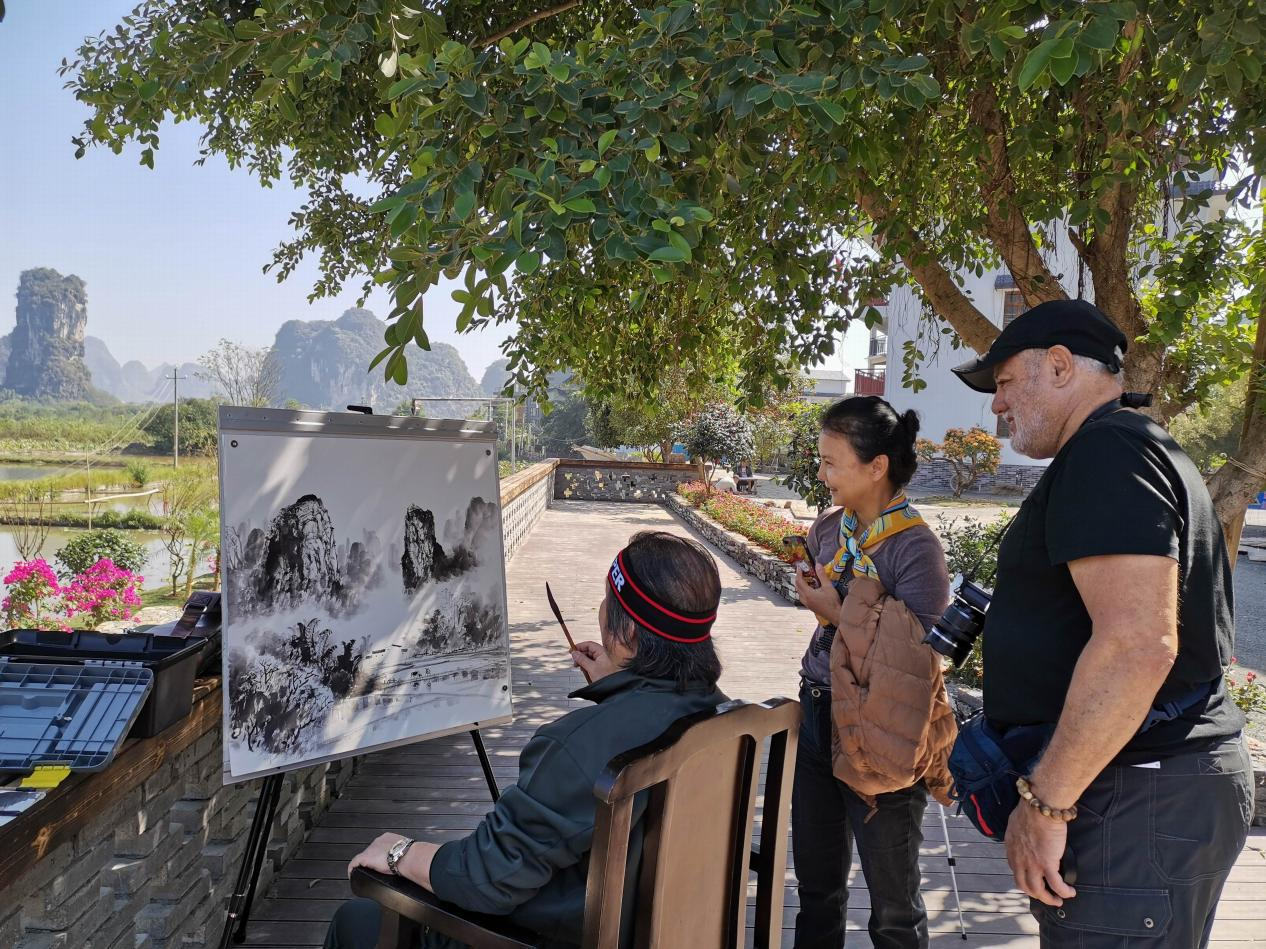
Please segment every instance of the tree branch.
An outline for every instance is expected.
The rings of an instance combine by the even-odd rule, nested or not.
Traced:
[[[1067,294],[1058,280],[1051,274],[1036,247],[1028,221],[1020,208],[1009,160],[1005,121],[994,88],[986,84],[973,94],[970,109],[972,120],[983,129],[988,151],[978,156],[977,163],[985,177],[981,189],[981,197],[987,213],[986,233],[1010,271],[1027,305],[1031,307],[1047,301],[1067,299]]]
[[[525,18],[498,32],[478,41],[475,45],[482,47],[494,45],[504,38],[535,23],[562,13],[579,5],[582,0],[567,0],[569,1],[551,8],[537,12]]]
[[[963,341],[978,353],[983,353],[997,336],[1000,329],[983,314],[958,286],[952,276],[922,239],[908,226],[900,221],[892,208],[888,206],[865,175],[859,171],[859,182],[856,188],[856,198],[861,208],[871,219],[881,235],[899,235],[904,249],[900,252],[901,259],[920,286],[939,316],[951,326]]]

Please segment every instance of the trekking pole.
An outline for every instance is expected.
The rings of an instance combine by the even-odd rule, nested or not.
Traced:
[[[966,940],[967,936],[959,891],[956,876],[956,864],[952,849],[945,810],[944,806],[937,802],[941,822],[945,839],[947,858],[956,905],[962,939]]]

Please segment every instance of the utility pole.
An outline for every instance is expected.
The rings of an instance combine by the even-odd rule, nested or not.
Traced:
[[[90,452],[85,450],[85,471],[86,475],[85,490],[87,501],[87,518],[88,530],[92,531],[92,518],[93,512],[92,491],[90,467]]]
[[[172,370],[173,394],[174,420],[173,455],[173,467],[178,469],[179,457],[179,411],[178,388],[178,381],[183,378],[178,375],[178,369],[174,366]]]
[[[510,419],[511,445],[510,456],[511,466],[510,471],[511,475],[517,473],[517,385],[512,385],[512,395],[510,403],[510,411],[511,415]]]

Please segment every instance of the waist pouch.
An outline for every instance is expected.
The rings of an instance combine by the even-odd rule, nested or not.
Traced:
[[[1055,731],[1055,725],[1043,724],[1011,727],[1004,732],[992,726],[981,711],[960,725],[958,737],[947,763],[954,783],[951,794],[961,811],[984,836],[997,841],[1003,840],[1010,815],[1020,802],[1016,779],[1029,774]]]
[[[959,809],[984,836],[997,841],[1004,840],[1008,819],[1020,801],[1016,779],[1029,776],[1055,731],[1055,724],[1033,724],[1000,729],[989,722],[981,710],[960,724],[957,739],[947,763],[953,779],[952,797],[959,805]],[[1221,679],[1202,686],[1150,711],[1138,734],[1144,733],[1159,723],[1175,719],[1216,691]]]

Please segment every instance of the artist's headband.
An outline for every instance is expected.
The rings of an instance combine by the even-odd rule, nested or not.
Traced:
[[[682,643],[698,643],[708,640],[717,612],[699,613],[672,610],[656,601],[644,589],[630,569],[622,550],[612,564],[608,577],[609,586],[614,596],[638,625],[667,640]]]

